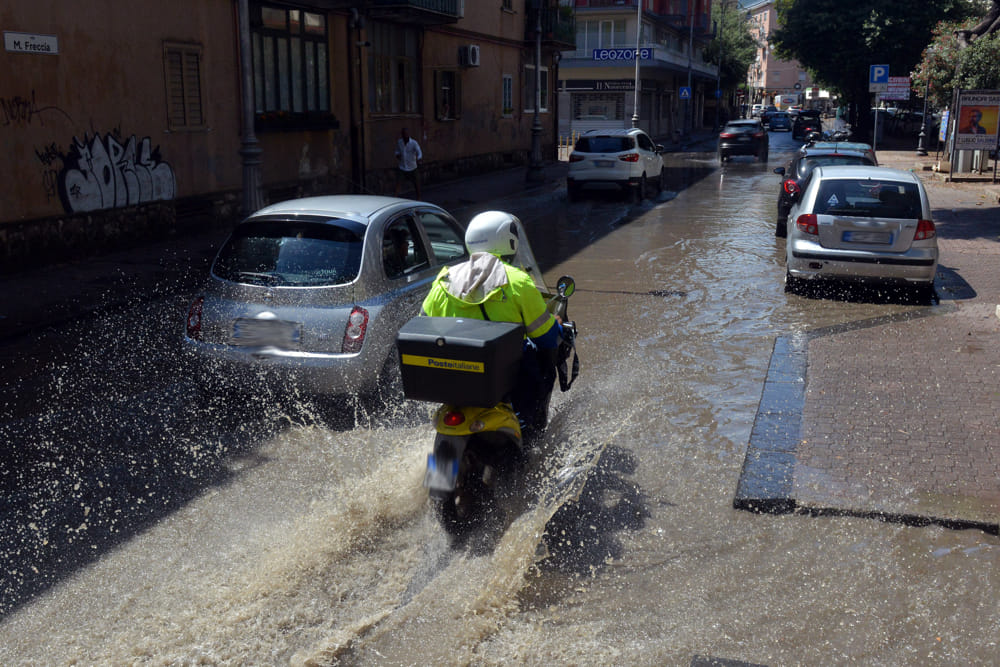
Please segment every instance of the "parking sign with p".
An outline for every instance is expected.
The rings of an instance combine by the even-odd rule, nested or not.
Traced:
[[[886,92],[889,84],[889,65],[870,65],[869,88],[869,92]]]

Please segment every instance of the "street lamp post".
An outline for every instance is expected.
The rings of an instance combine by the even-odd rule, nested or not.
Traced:
[[[541,60],[542,10],[542,0],[534,0],[536,16],[535,73],[535,91],[534,118],[531,130],[531,151],[529,167],[527,174],[527,182],[536,183],[544,180],[543,164],[541,146],[542,125],[540,120],[541,88],[540,66]]]
[[[927,77],[925,84],[925,91],[924,100],[922,121],[917,150],[917,155],[922,156],[928,155],[925,142],[927,133],[928,102],[930,81],[930,74],[929,69],[926,73]]]
[[[639,125],[639,108],[640,80],[639,76],[640,60],[640,44],[642,16],[642,0],[636,0],[637,8],[637,26],[635,58],[634,107],[634,111],[632,119],[632,127],[636,129]]]

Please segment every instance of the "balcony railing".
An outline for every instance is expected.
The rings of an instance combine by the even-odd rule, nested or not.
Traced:
[[[541,11],[542,41],[565,50],[575,48],[576,42],[576,31],[575,12],[569,7],[544,7],[540,10],[529,7],[526,14],[525,25],[525,41],[535,42],[538,22],[538,11]]]
[[[461,0],[328,0],[328,4],[334,8],[347,9],[356,9],[376,19],[414,23],[422,25],[439,25],[457,22],[460,17],[460,8]]]

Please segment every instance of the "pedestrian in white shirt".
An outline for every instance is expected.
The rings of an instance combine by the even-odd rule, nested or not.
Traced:
[[[416,192],[416,198],[421,200],[421,193],[420,178],[418,169],[420,160],[422,160],[422,151],[417,141],[411,138],[407,128],[403,128],[398,139],[395,155],[398,160],[398,166],[395,190],[395,196],[399,196],[400,186],[404,180],[409,181],[413,186]]]

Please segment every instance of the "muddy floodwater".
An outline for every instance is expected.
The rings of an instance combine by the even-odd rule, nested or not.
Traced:
[[[190,398],[181,378],[158,394],[155,443],[172,441],[192,462],[208,456],[220,466],[214,479],[190,486],[184,498],[117,540],[105,540],[45,586],[11,605],[0,621],[0,665],[688,665],[724,661],[757,665],[992,665],[1000,654],[1000,542],[994,534],[935,526],[915,527],[860,518],[752,514],[732,507],[775,337],[922,307],[907,302],[805,297],[784,292],[783,244],[772,234],[778,179],[772,172],[792,151],[790,137],[773,135],[770,166],[738,158],[721,170],[712,153],[671,159],[672,194],[634,205],[604,192],[568,205],[563,191],[510,203],[525,223],[548,282],[569,273],[578,284],[568,312],[578,323],[582,373],[570,392],[555,395],[550,428],[529,462],[523,490],[500,503],[501,527],[461,545],[452,544],[431,513],[420,479],[433,435],[429,404],[411,403],[354,427],[273,406],[225,421],[223,404],[206,407]],[[94,505],[79,523],[50,525],[41,509],[20,529],[53,539],[69,530],[86,532],[90,513],[113,512],[93,490],[79,500]],[[69,465],[61,488],[92,484]],[[111,422],[125,412],[103,404],[93,410]]]

